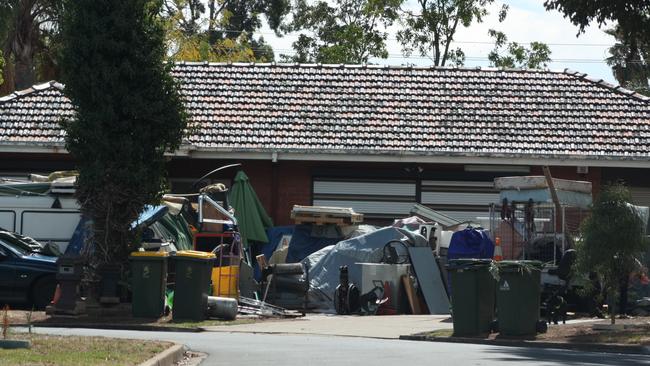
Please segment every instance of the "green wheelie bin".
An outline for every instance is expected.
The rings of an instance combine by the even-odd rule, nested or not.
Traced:
[[[157,318],[164,314],[165,296],[167,282],[167,267],[168,253],[164,252],[150,252],[145,251],[131,253],[130,257],[132,294],[132,314],[134,317]]]
[[[495,317],[495,295],[496,281],[490,271],[492,260],[488,259],[457,259],[451,260],[447,266],[451,286],[450,291],[452,307],[453,329],[454,336],[477,336],[489,334]]]
[[[206,319],[207,302],[207,298],[210,293],[210,288],[211,276],[215,258],[215,254],[204,252],[187,250],[187,251],[178,251],[174,257],[175,269],[175,283],[174,298],[172,310],[173,318],[200,321]]]
[[[499,266],[499,279],[497,289],[497,308],[498,326],[500,334],[506,336],[533,336],[540,332],[546,332],[546,323],[540,320],[541,271],[542,263],[538,261],[500,261]]]

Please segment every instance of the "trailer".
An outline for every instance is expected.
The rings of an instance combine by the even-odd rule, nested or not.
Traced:
[[[59,249],[64,252],[81,218],[80,210],[74,195],[75,176],[55,176],[51,179],[43,176],[31,175],[27,180],[12,180],[4,179],[0,180],[0,228],[4,230],[18,233],[44,243],[50,242],[56,244]]]

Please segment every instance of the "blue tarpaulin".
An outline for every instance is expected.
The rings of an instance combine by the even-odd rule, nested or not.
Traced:
[[[336,238],[316,237],[312,236],[312,225],[296,225],[294,231],[289,247],[287,256],[286,263],[296,263],[301,261],[310,255],[325,247],[335,244],[344,239],[342,237]]]
[[[487,231],[481,228],[475,228],[469,227],[461,231],[455,232],[452,236],[447,255],[448,260],[465,258],[490,259],[493,257],[494,249],[494,245],[489,236]]]

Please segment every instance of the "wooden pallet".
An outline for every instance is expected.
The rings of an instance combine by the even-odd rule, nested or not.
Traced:
[[[318,225],[333,224],[339,225],[350,224],[349,220],[345,220],[345,218],[335,217],[331,217],[325,214],[324,215],[314,216],[309,216],[297,215],[293,217],[296,224],[304,224],[309,223]]]
[[[311,206],[303,206],[295,205],[291,213],[291,217],[297,224],[310,223],[319,225],[330,224],[335,224],[339,225],[352,224],[363,222],[363,214],[356,213],[350,208],[327,207]]]

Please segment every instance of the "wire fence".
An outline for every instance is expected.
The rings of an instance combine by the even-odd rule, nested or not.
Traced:
[[[490,228],[494,239],[499,238],[504,259],[517,260],[523,259],[528,260],[537,260],[547,263],[557,264],[566,250],[573,248],[576,240],[579,236],[580,226],[589,213],[588,210],[576,207],[562,206],[558,215],[555,206],[548,204],[522,204],[518,203],[506,206],[496,205],[492,206],[490,217]]]

